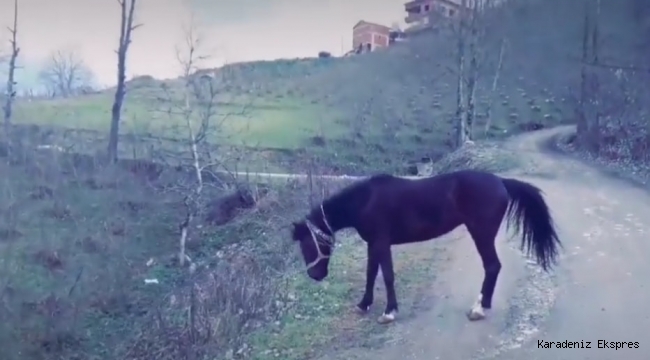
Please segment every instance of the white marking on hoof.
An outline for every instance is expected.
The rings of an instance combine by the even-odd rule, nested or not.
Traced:
[[[479,295],[476,301],[472,307],[467,314],[468,319],[471,321],[475,321],[484,319],[486,317],[484,308],[483,308],[481,304],[482,298],[482,294],[479,294]]]
[[[378,319],[378,323],[383,324],[387,324],[392,322],[395,321],[396,316],[396,312],[394,311],[387,314],[385,313],[381,315]]]

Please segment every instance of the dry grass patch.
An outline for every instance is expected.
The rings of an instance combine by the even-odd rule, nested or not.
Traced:
[[[496,173],[505,172],[521,166],[520,159],[516,153],[511,150],[504,148],[499,144],[494,142],[479,142],[472,144],[468,144],[457,150],[446,155],[437,162],[433,164],[431,174],[439,174],[464,169],[478,170]]]

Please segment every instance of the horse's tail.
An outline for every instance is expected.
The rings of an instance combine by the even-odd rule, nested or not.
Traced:
[[[534,185],[514,179],[502,179],[510,198],[507,211],[508,228],[513,225],[516,232],[521,232],[522,236],[521,248],[529,255],[533,252],[537,261],[546,272],[556,263],[559,249],[563,246],[557,236],[553,220],[548,207],[543,197],[542,191]]]

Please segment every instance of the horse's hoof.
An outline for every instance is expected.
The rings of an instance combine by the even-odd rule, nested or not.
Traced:
[[[395,312],[393,312],[386,314],[387,313],[382,314],[377,320],[379,324],[387,324],[392,322],[395,321],[396,315],[395,317]]]
[[[482,305],[482,294],[479,294],[477,300],[467,314],[467,316],[470,321],[474,321],[481,320],[485,318],[485,311]]]
[[[481,309],[477,309],[473,308],[467,314],[468,319],[471,321],[476,321],[481,320],[485,318],[485,314],[482,308]]]
[[[365,308],[365,309],[359,305],[355,305],[354,308],[355,312],[360,315],[364,315],[368,312],[369,308],[370,307]]]

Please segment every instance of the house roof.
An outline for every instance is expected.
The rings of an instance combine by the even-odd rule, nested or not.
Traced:
[[[431,2],[431,0],[411,0],[413,1],[409,1],[404,4],[404,7],[407,8],[411,7],[415,5],[419,5]]]
[[[353,30],[354,29],[362,25],[374,25],[382,27],[388,29],[390,29],[390,27],[380,24],[366,21],[362,20],[360,20],[353,26]]]
[[[404,4],[404,7],[408,9],[409,8],[415,5],[419,5],[424,4],[433,3],[437,2],[442,3],[453,6],[457,8],[461,6],[461,4],[460,0],[452,1],[454,0],[414,0],[408,2]]]
[[[445,0],[438,0],[439,2],[444,3],[448,5],[450,5],[454,7],[459,8],[461,7],[461,3],[457,2],[459,1]],[[468,4],[467,6],[469,6]]]

